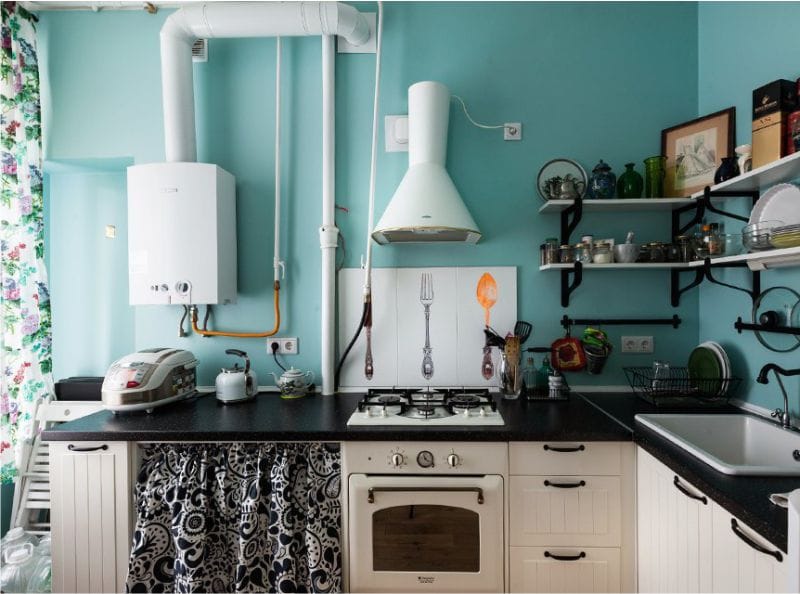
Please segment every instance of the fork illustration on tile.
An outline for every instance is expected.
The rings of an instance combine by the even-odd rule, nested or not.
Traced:
[[[432,273],[426,272],[421,274],[420,287],[420,302],[424,309],[425,323],[425,344],[423,350],[423,358],[421,367],[422,375],[426,380],[430,380],[434,374],[434,368],[432,356],[432,349],[430,343],[430,308],[434,300],[434,293]]]

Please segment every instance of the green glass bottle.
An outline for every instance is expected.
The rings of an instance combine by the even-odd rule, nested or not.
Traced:
[[[664,191],[664,183],[666,160],[665,156],[658,155],[644,159],[646,180],[645,186],[646,188],[645,196],[648,198],[658,198],[663,197]]]
[[[622,199],[631,198],[642,198],[644,183],[642,176],[634,170],[634,163],[628,163],[624,165],[626,169],[619,177],[617,183],[617,196]]]

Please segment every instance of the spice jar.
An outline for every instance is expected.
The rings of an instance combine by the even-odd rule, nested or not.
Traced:
[[[560,246],[559,255],[560,253],[559,259],[560,263],[565,264],[575,263],[575,253],[573,247],[569,244],[564,244]]]
[[[608,263],[612,263],[613,257],[610,244],[606,242],[598,242],[595,246],[592,254],[593,262],[599,264]]]
[[[645,249],[649,252],[649,261],[654,263],[663,262],[666,260],[665,245],[661,242],[652,242],[645,245]]]
[[[584,263],[592,263],[592,251],[591,244],[587,243],[580,243],[575,245],[575,260]]]
[[[679,261],[683,262],[687,262],[691,261],[692,257],[691,242],[689,237],[684,235],[675,237],[675,244],[678,249],[678,253]]]
[[[545,238],[545,254],[546,264],[554,264],[559,262],[559,243],[557,238]]]

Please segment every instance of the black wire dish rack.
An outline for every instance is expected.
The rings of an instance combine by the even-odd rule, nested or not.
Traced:
[[[668,374],[661,373],[657,375],[651,367],[624,367],[625,373],[634,393],[641,398],[658,407],[687,407],[706,406],[711,407],[725,405],[741,384],[742,379],[737,377],[713,378],[703,378],[691,377],[687,367],[670,368]]]

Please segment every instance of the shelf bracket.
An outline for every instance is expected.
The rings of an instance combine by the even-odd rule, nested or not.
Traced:
[[[673,269],[671,272],[671,303],[673,307],[677,307],[680,303],[681,296],[687,291],[701,284],[703,280],[748,294],[754,304],[761,291],[760,271],[752,271],[752,288],[748,289],[720,281],[714,277],[711,271],[712,266],[710,258],[703,259],[703,266],[695,270],[695,279],[689,284],[681,289],[680,284],[680,269]],[[746,267],[746,263],[736,263],[734,264],[726,264],[725,267]]]
[[[560,240],[562,244],[570,243],[570,237],[582,219],[582,206],[583,200],[581,197],[577,197],[572,204],[561,212],[561,236]]]
[[[723,191],[725,190],[712,191],[709,186],[706,186],[702,197],[698,198],[695,203],[676,209],[672,213],[672,225],[673,237],[683,235],[690,229],[702,221],[707,211],[744,222],[749,222],[748,218],[741,215],[735,214],[716,207],[711,201],[712,198],[719,197],[747,197],[751,198],[753,205],[759,200],[759,191]],[[683,225],[679,222],[681,214],[695,209],[695,213],[690,221]]]
[[[734,325],[734,327],[740,335],[743,330],[762,332],[767,332],[800,336],[800,328],[779,326],[770,327],[759,324],[744,323],[740,315]]]
[[[580,286],[582,279],[582,274],[583,264],[580,262],[576,262],[573,269],[565,269],[561,270],[561,303],[562,307],[568,307],[571,294]],[[569,277],[570,273],[574,275],[572,282],[570,283]]]

